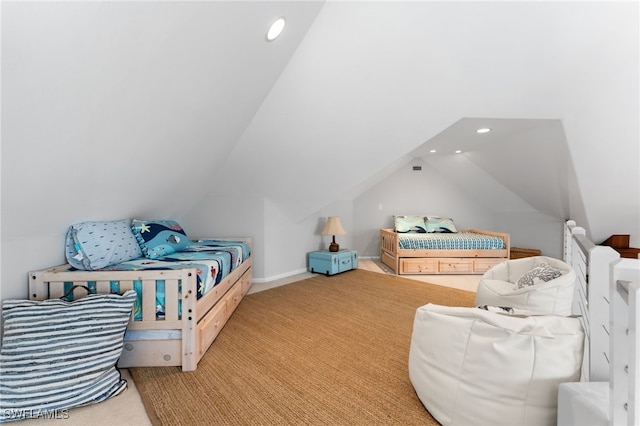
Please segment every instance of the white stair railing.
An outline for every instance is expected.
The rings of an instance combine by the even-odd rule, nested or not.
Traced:
[[[575,221],[570,220],[565,223],[564,236],[564,261],[572,267],[576,274],[576,281],[573,305],[573,314],[580,316],[585,333],[585,342],[582,375],[582,381],[608,381],[610,368],[609,349],[610,333],[609,328],[609,264],[620,257],[618,253],[610,247],[595,245],[586,235],[586,230],[576,225]]]
[[[610,264],[610,298],[611,302],[610,317],[612,335],[610,341],[610,352],[611,356],[609,389],[610,393],[609,421],[611,425],[640,425],[640,358],[640,313],[638,309],[640,302],[640,260],[632,259],[621,259]]]

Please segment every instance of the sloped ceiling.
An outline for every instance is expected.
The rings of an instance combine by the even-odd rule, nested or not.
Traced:
[[[240,177],[233,175],[233,187],[274,200],[294,219],[300,219],[387,167],[399,158],[432,139],[464,117],[488,117],[547,120],[562,118],[565,104],[561,98],[566,89],[569,46],[560,42],[574,21],[568,10],[544,3],[380,2],[329,2],[324,7],[295,54],[242,136],[219,176],[228,175],[242,167],[253,172]],[[534,192],[531,177],[547,159],[543,153],[546,148],[562,151],[561,162],[568,159],[562,130],[556,120],[551,140],[542,147],[532,148],[531,165],[523,169],[524,162],[499,161],[501,149],[510,147],[508,141],[493,146],[493,152],[474,155],[473,161],[515,192],[529,194],[526,198],[534,207],[561,217],[567,214],[567,205],[554,206],[566,184],[555,187],[546,181],[543,188],[553,188],[551,202]],[[508,126],[511,142],[519,131],[527,132],[533,121],[515,120]],[[321,183],[308,188],[308,175],[321,176]],[[522,147],[529,141],[521,140],[516,146]],[[523,171],[521,180],[514,170]]]
[[[87,220],[111,220],[124,217],[179,217],[194,206],[211,185],[212,170],[220,168],[274,84],[323,5],[319,2],[53,2],[2,2],[2,191],[3,241],[24,236],[63,232],[70,223]],[[268,24],[283,14],[289,19],[285,34],[276,44],[264,41]]]
[[[467,118],[487,117],[525,126],[486,146],[466,153],[464,159],[514,195],[511,208],[532,208],[561,218],[567,214],[565,181],[577,187],[586,207],[580,218],[601,225],[600,235],[610,231],[609,209],[622,207],[623,221],[638,229],[638,197],[623,197],[609,190],[613,183],[627,182],[630,193],[638,195],[638,11],[636,2],[448,2],[412,1],[248,2],[188,1],[163,2],[2,2],[2,241],[50,233],[61,234],[73,221],[141,216],[178,217],[198,205],[198,200],[236,192],[270,201],[294,221],[302,220],[334,200],[350,197],[412,156],[418,147],[426,146]],[[283,14],[289,23],[282,37],[272,44],[264,42],[265,25]],[[554,164],[555,170],[547,176],[548,160],[562,162],[567,151],[571,165]],[[592,173],[600,167],[609,170],[605,178]],[[563,170],[575,170],[575,176],[562,177]],[[570,208],[582,207],[570,199]]]
[[[497,212],[536,211],[560,219],[569,217],[568,182],[575,178],[568,166],[571,160],[565,135],[560,120],[552,120],[476,118],[466,118],[458,121],[412,152],[413,156],[423,158],[450,180],[458,183],[460,188],[468,190],[470,196],[487,205]],[[478,134],[475,130],[489,127],[490,133]]]
[[[600,227],[599,235],[612,231],[599,203],[620,204],[620,194],[591,191],[602,184],[589,169],[595,163],[609,173],[627,176],[633,194],[638,193],[638,101],[637,6],[629,3],[593,2],[327,2],[281,76],[246,129],[218,177],[229,187],[269,198],[296,222],[391,168],[402,158],[466,117],[501,118],[510,132],[495,143],[467,153],[465,157],[533,208],[562,220],[573,214],[588,227],[590,219]],[[617,150],[629,153],[618,157],[624,164],[616,165],[610,148],[600,143],[608,130],[615,129]],[[632,210],[627,217],[638,217],[638,207],[621,202]],[[613,118],[609,105],[623,105]],[[569,181],[575,186],[573,200],[568,193]],[[239,176],[232,172],[240,168],[252,172]],[[634,221],[628,229],[638,228]]]

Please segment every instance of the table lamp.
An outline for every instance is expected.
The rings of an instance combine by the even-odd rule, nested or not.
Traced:
[[[340,218],[336,216],[328,217],[325,225],[321,233],[323,235],[332,235],[332,241],[329,246],[329,252],[335,252],[339,251],[339,246],[335,240],[335,235],[342,235],[346,234],[346,232],[341,225]]]

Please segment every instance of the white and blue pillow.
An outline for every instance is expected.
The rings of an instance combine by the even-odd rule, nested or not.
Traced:
[[[423,216],[407,215],[394,215],[394,226],[395,232],[400,233],[426,233],[425,221]]]
[[[457,233],[458,231],[452,219],[451,218],[431,217],[425,217],[426,231],[428,233]]]
[[[131,229],[130,221],[127,219],[115,221],[89,221],[71,225],[66,235],[65,252],[68,263],[76,269],[85,270],[95,270],[140,257],[142,253],[139,245]]]

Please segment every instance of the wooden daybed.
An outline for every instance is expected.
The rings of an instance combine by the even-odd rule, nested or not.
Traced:
[[[498,249],[442,249],[438,250],[410,249],[401,249],[399,243],[399,234],[392,229],[380,229],[380,260],[397,274],[482,274],[495,265],[509,259],[510,252],[509,241],[509,234],[489,231],[469,229],[458,230],[460,232],[468,232],[501,238],[504,243],[504,248]]]
[[[29,273],[29,297],[33,300],[62,297],[69,285],[85,286],[90,282],[95,282],[97,293],[109,293],[114,282],[118,283],[121,292],[134,288],[134,282],[142,282],[141,303],[142,313],[140,318],[131,318],[125,337],[123,353],[118,363],[118,367],[181,366],[183,371],[195,371],[198,363],[252,285],[252,256],[249,257],[201,297],[197,299],[197,269],[191,268],[168,270],[106,271],[93,271],[69,270],[69,264]],[[159,280],[164,282],[165,313],[163,318],[156,318],[156,289]],[[81,288],[74,290],[74,297],[83,297],[87,292]],[[251,238],[237,238],[228,240],[241,241],[251,247]]]

